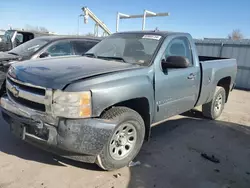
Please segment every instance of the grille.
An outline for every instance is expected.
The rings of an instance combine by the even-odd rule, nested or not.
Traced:
[[[44,112],[46,111],[46,106],[45,108],[44,100],[46,93],[45,89],[34,87],[33,87],[29,85],[22,84],[22,83],[18,81],[18,82],[13,79],[7,78],[6,85],[7,93],[10,99],[14,101],[15,102],[32,109]],[[14,87],[14,89],[16,93],[14,95],[13,89]]]
[[[46,96],[45,95],[45,89],[42,89],[29,86],[22,84],[18,84],[20,83],[15,82],[9,78],[6,79],[13,85],[17,86],[21,89],[23,89],[32,93],[42,95]]]
[[[45,112],[45,106],[44,104],[40,104],[35,102],[24,99],[25,98],[15,97],[8,89],[8,95],[9,95],[11,99],[20,104],[35,110],[37,110]]]

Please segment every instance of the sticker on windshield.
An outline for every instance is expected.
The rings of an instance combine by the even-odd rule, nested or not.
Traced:
[[[157,35],[145,35],[141,38],[147,39],[160,40],[161,38],[161,36]]]

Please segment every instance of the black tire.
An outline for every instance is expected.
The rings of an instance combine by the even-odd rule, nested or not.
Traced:
[[[108,141],[105,145],[102,151],[97,157],[97,159],[96,164],[100,167],[105,170],[113,170],[121,168],[129,164],[136,156],[140,150],[144,140],[145,132],[145,127],[144,122],[141,116],[135,111],[129,108],[125,107],[113,107],[104,113],[101,117],[101,118],[106,119],[113,120],[117,122],[117,125],[114,130]],[[112,137],[116,134],[119,129],[120,126],[124,126],[124,123],[128,123],[135,128],[136,136],[135,143],[129,154],[123,159],[119,160],[115,160],[111,155],[109,151],[109,145],[111,142]]]
[[[217,119],[221,114],[224,108],[225,103],[226,99],[226,93],[224,88],[219,86],[217,86],[215,90],[214,95],[212,101],[208,103],[203,105],[202,108],[202,112],[205,117],[213,120]],[[216,111],[215,109],[217,104],[216,99],[217,101],[219,95],[220,96],[222,97],[222,102],[221,107],[220,109]]]

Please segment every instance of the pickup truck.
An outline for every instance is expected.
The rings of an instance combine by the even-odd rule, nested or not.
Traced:
[[[76,57],[50,58],[38,60],[29,60],[14,64],[9,68],[6,80],[5,94],[1,97],[2,115],[10,126],[12,132],[22,139],[39,147],[67,158],[90,163],[97,163],[102,169],[113,170],[126,166],[136,157],[144,141],[149,139],[151,126],[166,121],[169,117],[177,115],[201,105],[204,116],[213,120],[220,116],[227,101],[230,93],[234,86],[237,70],[236,60],[211,57],[198,57],[196,47],[190,34],[158,31],[141,31],[139,32],[125,32],[115,33],[107,37],[85,53],[84,57]]]
[[[30,40],[40,36],[45,36],[54,35],[48,32],[27,31],[21,30],[15,30],[11,29],[6,31],[5,32],[1,40],[0,41],[0,52],[3,51],[8,51]]]

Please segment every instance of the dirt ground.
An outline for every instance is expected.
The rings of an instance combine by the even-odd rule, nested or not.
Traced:
[[[0,127],[0,188],[66,188],[76,188],[80,187],[87,188],[121,188],[125,187],[140,188],[182,188],[186,187],[195,188],[250,188],[250,92],[235,90],[231,95],[228,103],[221,118],[217,121],[211,121],[203,119],[199,111],[195,111],[186,113],[181,116],[175,117],[163,124],[153,127],[152,132],[152,138],[149,143],[145,143],[141,151],[135,161],[140,161],[141,165],[128,168],[128,167],[111,172],[101,171],[95,164],[85,164],[61,158],[48,153],[22,142],[10,134],[7,126],[1,118]],[[213,155],[219,159],[221,163],[214,163],[201,157],[202,152]]]

